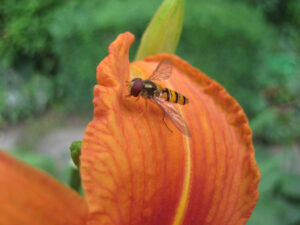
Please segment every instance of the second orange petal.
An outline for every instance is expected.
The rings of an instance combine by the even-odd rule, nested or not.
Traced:
[[[87,206],[85,200],[77,193],[73,190],[70,189],[45,173],[21,162],[8,154],[0,150],[0,225],[64,225],[68,224],[77,225],[85,225],[87,216]]]

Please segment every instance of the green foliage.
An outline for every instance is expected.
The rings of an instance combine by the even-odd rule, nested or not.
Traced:
[[[95,84],[95,67],[107,54],[107,46],[119,33],[128,30],[136,34],[137,44],[148,22],[159,5],[159,0],[150,2],[129,0],[125,2],[120,0],[104,1],[95,0],[85,1],[62,1],[54,0],[40,1],[36,0],[19,2],[4,0],[0,7],[0,15],[3,19],[0,26],[0,54],[3,59],[0,63],[0,72],[5,75],[0,77],[0,121],[16,121],[44,111],[53,105],[60,106],[67,112],[91,110],[92,106],[93,85]],[[221,1],[203,1],[189,0],[186,6],[187,15],[185,19],[184,28],[177,53],[218,81],[240,102],[250,119],[256,137],[265,142],[290,142],[300,137],[299,119],[300,85],[299,62],[300,42],[299,1],[292,0],[287,3],[281,0],[264,2],[231,0]],[[136,44],[132,48],[131,54],[135,54]],[[278,15],[281,15],[282,21],[278,20]]]
[[[50,79],[45,76],[37,75],[32,75],[30,79],[26,82],[20,75],[8,70],[4,72],[4,77],[2,77],[0,85],[0,124],[5,122],[5,119],[14,122],[18,121],[18,120],[30,117],[35,114],[43,112],[47,107],[54,95],[53,85],[50,80]]]
[[[52,174],[55,174],[55,162],[48,157],[44,157],[36,154],[28,153],[14,153],[14,156],[29,164],[34,166],[34,167],[42,169]]]
[[[260,65],[261,55],[260,49],[265,45],[266,41],[265,39],[269,37],[272,32],[271,28],[267,26],[260,11],[252,8],[243,3],[219,2],[218,4],[211,2],[200,1],[187,4],[188,9],[191,13],[191,16],[186,18],[182,41],[180,44],[179,54],[182,55],[207,74],[217,80],[229,90],[242,104],[249,116],[257,113],[264,108],[265,102],[259,95],[259,87],[257,83],[257,66]],[[196,13],[200,8],[202,13]],[[196,31],[200,35],[194,35]]]
[[[276,155],[277,156],[272,156],[272,154],[266,154],[261,147],[256,147],[257,153],[256,157],[262,174],[262,179],[259,185],[260,198],[249,221],[248,221],[247,225],[262,225],[266,224],[281,225],[295,225],[300,223],[300,216],[299,212],[300,208],[300,175],[292,172],[294,166],[297,166],[297,161],[292,159],[298,157],[292,149],[284,149],[284,152]]]
[[[67,185],[71,184],[70,183],[69,179],[71,175],[76,175],[76,173],[74,174],[74,170],[76,169],[72,167],[67,165],[63,166],[59,165],[58,167],[58,163],[55,160],[55,159],[48,156],[35,153],[20,151],[16,152],[9,152],[11,153],[17,158],[22,161],[34,167],[42,170],[47,172],[47,173],[61,181],[63,183]],[[71,181],[75,183],[77,178],[78,181],[78,177],[76,177],[76,179]],[[78,170],[77,173],[78,175]]]
[[[137,2],[133,0],[125,2],[120,0],[104,1],[91,0],[87,1],[62,1],[54,0],[40,1],[36,0],[20,2],[5,0],[0,4],[0,16],[1,20],[0,29],[0,55],[1,59],[0,66],[0,96],[5,98],[0,106],[0,122],[11,121],[17,121],[41,111],[35,104],[24,105],[31,101],[30,97],[25,96],[22,92],[23,86],[29,85],[37,74],[48,82],[47,86],[52,86],[51,91],[47,95],[46,105],[62,105],[65,111],[84,111],[92,109],[92,101],[93,87],[95,83],[95,69],[97,65],[107,54],[107,47],[119,33],[128,30],[140,37],[153,12],[160,2]],[[5,95],[12,95],[13,91],[8,83],[12,72],[16,75],[19,84],[12,84],[13,88],[17,90],[16,101],[22,103],[11,107]]]
[[[44,112],[48,109],[62,108],[64,112],[91,111],[96,66],[107,54],[107,48],[120,32],[130,31],[136,35],[136,40],[129,54],[134,55],[142,34],[161,1],[112,0],[108,1],[100,0],[79,1],[55,0],[25,0],[21,1],[11,0],[2,0],[0,7],[0,125],[18,122]],[[288,145],[294,144],[300,137],[300,0],[273,0],[269,1],[251,0],[217,0],[211,1],[187,0],[186,5],[186,13],[182,35],[177,54],[191,63],[222,84],[240,102],[249,118],[256,143]],[[256,155],[262,174],[262,179],[259,186],[260,198],[248,225],[256,224],[293,225],[300,224],[300,176],[287,164],[297,158],[288,148],[279,149],[282,154],[274,157],[266,151],[266,146],[257,146]],[[67,184],[70,168],[58,170],[56,162],[44,156],[22,151],[16,155],[34,166],[46,170]],[[38,128],[32,128],[35,132],[40,133]]]
[[[261,5],[239,1],[187,1],[187,7],[188,15],[185,21],[184,29],[178,53],[190,62],[223,85],[238,101],[246,112],[254,129],[255,136],[265,142],[272,143],[291,142],[299,139],[300,109],[299,105],[300,99],[300,72],[299,54],[300,33],[293,19],[286,18],[286,25],[278,25],[267,19],[268,13]],[[280,0],[273,3],[278,5]]]

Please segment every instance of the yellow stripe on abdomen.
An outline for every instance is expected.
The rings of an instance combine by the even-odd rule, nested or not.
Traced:
[[[177,103],[183,105],[188,103],[188,99],[184,96],[175,91],[171,90],[167,88],[163,88],[162,90],[162,94],[161,97],[167,101],[174,103]]]
[[[177,103],[178,101],[178,95],[175,91],[171,90],[168,90],[169,92],[170,99],[169,100],[170,102]]]
[[[173,102],[183,105],[188,103],[188,99],[184,96],[174,91],[174,95],[176,95],[175,101]]]
[[[165,89],[162,89],[162,93],[161,97],[167,101],[169,101],[170,97],[169,94],[169,90],[167,88],[163,88]]]
[[[183,105],[184,103],[185,105],[185,97],[183,95],[179,94],[178,99],[178,103]]]

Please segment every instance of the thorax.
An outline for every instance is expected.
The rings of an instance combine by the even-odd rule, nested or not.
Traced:
[[[144,80],[143,83],[143,88],[140,94],[141,96],[145,98],[149,98],[155,96],[159,96],[159,95],[161,91],[161,87],[153,82],[149,80]]]

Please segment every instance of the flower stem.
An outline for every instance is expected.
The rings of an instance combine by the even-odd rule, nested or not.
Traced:
[[[71,170],[70,178],[69,182],[69,186],[73,189],[79,193],[80,193],[81,186],[80,169],[79,171],[80,166],[80,162],[81,146],[82,141],[73,141],[70,147],[70,151],[71,157],[73,162],[76,167],[72,167]]]
[[[80,179],[79,169],[76,168],[72,168],[71,171],[69,183],[69,186],[73,189],[79,193],[80,193],[81,185],[81,177]]]

